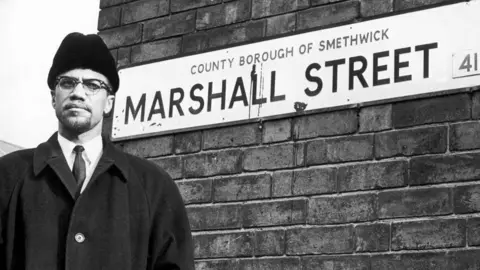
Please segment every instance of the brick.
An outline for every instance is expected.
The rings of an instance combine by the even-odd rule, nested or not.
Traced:
[[[250,18],[251,0],[238,0],[230,2],[221,5],[217,5],[198,9],[197,13],[196,26],[197,29],[207,29],[227,25],[244,21],[248,20]]]
[[[178,35],[183,35],[195,31],[195,11],[188,11],[185,12],[147,21],[144,24],[143,37],[143,41],[149,41],[157,39],[165,38]]]
[[[236,44],[242,42],[252,41],[257,40],[265,36],[266,20],[259,20],[242,24],[225,27],[216,28],[211,30],[207,32],[208,38],[208,48],[215,48],[230,45]]]
[[[468,245],[471,246],[479,246],[480,244],[480,218],[476,217],[478,218],[469,218],[467,222],[467,235]]]
[[[135,46],[132,48],[131,59],[132,63],[142,63],[147,61],[163,59],[164,58],[174,56],[180,53],[181,47],[181,38],[171,38],[171,39],[156,41]]]
[[[393,0],[375,1],[377,0],[363,0],[361,1],[360,12],[362,17],[368,17],[380,15],[393,12]]]
[[[229,127],[216,129],[204,130],[204,136],[203,149],[215,149],[228,147],[245,146],[256,144],[259,144],[261,140],[261,136],[260,131],[257,124],[251,124],[247,125],[235,126]]]
[[[355,252],[367,252],[388,251],[390,244],[390,224],[384,223],[377,223],[375,224],[363,225],[359,225],[355,227]]]
[[[130,65],[131,62],[130,61],[131,47],[122,47],[118,49],[118,57],[117,66],[120,67],[124,67]]]
[[[191,132],[187,133],[183,133],[175,134],[174,141],[174,150],[175,154],[179,154],[192,153],[200,151],[201,147],[202,136],[201,132]]]
[[[435,253],[414,253],[406,254],[384,255],[376,255],[372,256],[371,263],[371,270],[397,270],[401,269],[416,270],[451,270],[451,268],[448,268],[448,259],[445,252],[437,252]]]
[[[281,168],[283,169],[295,166],[295,157],[294,144],[284,144],[280,145],[275,145],[264,147],[246,149],[244,155],[244,161],[243,166],[245,171],[253,171],[264,170],[277,169]]]
[[[311,115],[294,118],[293,129],[294,127],[294,139],[305,139],[317,137],[339,135],[354,133],[357,129],[358,123],[358,118],[357,113],[353,110],[348,110],[344,111],[339,111],[335,112]]]
[[[120,6],[117,6],[113,7],[107,8],[100,10],[99,14],[97,30],[103,30],[109,28],[115,27],[120,25],[120,18],[121,10],[122,10]]]
[[[237,204],[228,204],[230,205],[196,206],[187,207],[187,212],[191,228],[192,231],[201,230],[224,229],[231,229],[240,228],[242,224],[241,205]]]
[[[201,203],[210,202],[212,199],[212,180],[206,179],[208,180],[192,180],[180,181],[176,182],[185,204],[194,203]]]
[[[439,156],[415,157],[410,160],[410,184],[414,185],[438,183],[463,181],[476,179],[480,177],[480,154],[459,154],[457,155]]]
[[[281,119],[283,120],[269,121],[265,122],[263,125],[263,143],[281,142],[283,141],[290,140],[291,138],[291,120],[289,119]]]
[[[304,11],[300,11],[297,16],[297,30],[312,28],[316,27],[325,26],[344,22],[351,21],[359,17],[359,2],[355,1],[347,1],[324,6],[320,6],[315,8],[308,9]]]
[[[465,213],[480,212],[480,185],[470,185],[466,186],[459,186],[454,189],[454,213]]]
[[[285,230],[264,230],[262,231],[257,231],[255,234],[255,256],[283,255],[285,251]]]
[[[339,2],[344,0],[311,0],[311,2],[312,6],[323,5]]]
[[[415,8],[424,6],[437,4],[439,3],[451,1],[452,0],[395,0],[395,11],[397,11]]]
[[[392,107],[391,103],[386,105],[375,106],[362,108],[360,111],[359,121],[360,123],[359,132],[365,132],[380,131],[387,130],[392,128]]]
[[[183,53],[198,53],[207,49],[208,47],[208,36],[206,32],[196,32],[196,33],[184,35],[183,37],[182,50]]]
[[[480,91],[477,91],[473,93],[472,98],[472,118],[475,119],[479,119],[480,117]]]
[[[153,137],[146,139],[142,139],[127,141],[123,144],[123,150],[128,153],[139,157],[146,158],[162,156],[171,154],[173,151],[173,136],[162,136],[158,137]]]
[[[289,229],[286,233],[287,244],[286,251],[286,255],[313,254],[325,254],[346,253],[350,253],[354,251],[353,234],[353,226],[336,226],[334,227],[324,227],[302,228]]]
[[[117,62],[118,58],[118,53],[119,49],[114,49],[110,50],[110,52],[112,56],[113,57],[115,62]]]
[[[443,220],[435,220],[417,221],[397,223],[392,223],[392,235],[391,250],[397,250],[428,249],[443,248],[460,247],[465,246],[465,242],[466,224],[465,220],[455,219],[447,219]]]
[[[192,9],[205,6],[217,4],[223,2],[220,0],[173,0],[175,1],[171,1],[171,10],[172,12],[176,12],[185,10]]]
[[[294,164],[298,167],[304,166],[305,162],[305,147],[306,143],[304,142],[300,142],[302,143],[295,143],[294,146]]]
[[[448,253],[449,263],[446,269],[451,270],[475,270],[480,269],[480,252],[479,248],[474,250],[466,250],[452,251]]]
[[[134,24],[121,27],[105,30],[99,32],[99,35],[103,40],[109,49],[126,46],[136,44],[141,41],[142,25],[140,24]]]
[[[223,201],[228,201],[251,200],[255,199],[268,198],[270,197],[271,183],[271,179],[270,175],[266,174],[262,174],[258,175],[250,175],[229,177],[221,179],[215,179],[213,183],[214,185],[214,202]]]
[[[391,131],[375,134],[375,154],[376,158],[382,158],[398,156],[409,156],[426,154],[443,153],[447,150],[447,129],[444,125],[439,127],[418,128],[405,130]]]
[[[353,136],[338,138],[324,139],[308,142],[306,149],[306,159],[307,165],[323,164],[341,162],[366,160],[373,158],[373,135],[356,135],[358,136]]]
[[[266,36],[273,36],[288,33],[295,31],[296,27],[296,14],[294,13],[289,13],[291,14],[286,14],[280,15],[273,17],[271,17],[267,19],[267,23]]]
[[[332,197],[314,197],[309,200],[308,211],[308,224],[326,224],[345,223],[367,221],[376,219],[375,198],[377,197],[373,194],[364,194],[360,195],[343,195]]]
[[[156,165],[163,169],[170,175],[172,179],[179,179],[183,177],[183,172],[182,174],[183,168],[183,162],[182,157],[174,156],[175,157],[159,158],[152,159],[152,160]]]
[[[427,216],[442,215],[452,213],[452,200],[449,188],[429,188],[427,189],[379,192],[378,197],[378,214],[380,218],[410,217],[421,216]]]
[[[156,17],[167,15],[169,11],[169,0],[141,0],[139,1],[135,1],[130,3],[123,6],[122,21],[123,24],[128,24]]]
[[[467,123],[452,124],[450,127],[450,150],[454,151],[476,149],[480,148],[480,122],[469,122]]]
[[[253,0],[252,9],[252,17],[255,19],[271,16],[307,8],[309,7],[309,0],[288,0],[284,1],[266,0]]]
[[[471,102],[469,97],[466,93],[460,95],[456,95],[409,101],[393,104],[392,111],[392,123],[395,128],[414,126],[417,125],[453,121],[465,120],[470,118],[470,114]]]
[[[238,150],[228,150],[212,153],[204,153],[192,155],[185,158],[185,177],[193,177],[210,176],[217,175],[232,174],[241,172],[242,151]]]
[[[239,260],[239,270],[302,270],[300,262],[300,258],[296,257],[283,257],[279,258],[269,258],[251,259]]]
[[[296,200],[266,202],[245,204],[243,211],[243,223],[244,227],[274,226],[279,225],[289,225],[305,223],[306,217],[306,201],[303,199],[298,199]]]
[[[336,192],[336,168],[311,168],[303,170],[294,171],[293,180],[292,191],[294,195],[311,195],[316,194],[331,193]]]
[[[229,259],[218,259],[214,260],[195,260],[195,269],[198,270],[219,270],[224,269],[237,270],[237,261],[236,261]]]
[[[100,8],[103,9],[110,6],[117,5],[118,5],[124,2],[124,0],[100,0]]]
[[[391,161],[387,162],[381,162],[362,164],[358,164],[339,167],[337,176],[339,192],[347,191],[377,189],[395,187],[405,186],[408,180],[408,163],[405,161]]]
[[[309,269],[328,270],[370,270],[369,265],[370,265],[368,256],[344,256],[340,255],[336,256],[320,256],[302,256],[302,265],[305,270]]]
[[[238,233],[203,234],[193,235],[194,249],[194,256],[196,259],[207,258],[220,258],[229,257],[252,256],[254,245],[253,233],[249,232],[240,232]]]
[[[284,171],[282,172],[274,172],[272,175],[272,197],[281,197],[292,196],[292,187],[293,175],[293,171]]]

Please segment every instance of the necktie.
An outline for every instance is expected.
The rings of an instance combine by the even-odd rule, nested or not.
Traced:
[[[80,145],[76,145],[73,150],[76,154],[73,166],[73,174],[77,182],[77,187],[79,192],[86,177],[86,167],[85,162],[82,156],[83,150],[84,152],[84,147]]]

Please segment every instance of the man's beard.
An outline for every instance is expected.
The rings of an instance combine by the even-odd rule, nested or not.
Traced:
[[[88,118],[84,117],[76,117],[71,115],[71,113],[67,112],[58,117],[63,127],[68,130],[77,134],[81,134],[92,129],[91,123],[91,119],[89,116]]]

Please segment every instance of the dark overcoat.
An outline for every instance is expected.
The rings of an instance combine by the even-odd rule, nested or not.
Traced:
[[[0,158],[0,269],[12,270],[55,269],[77,270],[116,269],[140,270],[145,269],[193,269],[193,255],[192,238],[185,207],[177,186],[167,173],[149,161],[124,153],[105,138],[103,153],[89,183],[83,193],[75,200],[76,183],[59,146],[56,132],[48,141],[33,149],[20,150]]]

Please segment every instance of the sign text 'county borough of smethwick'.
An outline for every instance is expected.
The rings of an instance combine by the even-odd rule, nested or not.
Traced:
[[[295,35],[137,66],[120,70],[121,87],[116,97],[112,134],[114,140],[199,128],[226,123],[291,114],[297,112],[401,97],[480,85],[479,67],[480,37],[476,26],[480,25],[480,0],[475,0],[440,7]]]

